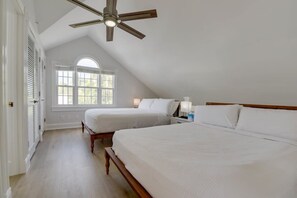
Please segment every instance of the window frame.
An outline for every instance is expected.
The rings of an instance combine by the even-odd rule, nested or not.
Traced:
[[[76,93],[75,97],[76,95],[76,101],[75,105],[80,106],[95,106],[102,105],[102,104],[98,102],[101,100],[99,100],[101,96],[100,89],[101,89],[100,86],[101,73],[99,69],[98,72],[99,73],[95,72],[93,72],[99,74],[98,75],[98,87],[94,87],[80,86],[78,84],[78,72],[84,72],[83,70],[80,71],[76,70],[75,77],[76,75],[75,87]],[[97,104],[78,104],[78,89],[80,88],[96,88],[97,90]],[[88,71],[88,69],[86,69],[85,72],[89,72]],[[95,71],[90,69],[89,71]],[[79,65],[78,68],[80,68]],[[114,101],[114,98],[113,99]]]
[[[117,75],[115,71],[107,70],[102,70],[100,66],[97,61],[93,58],[85,56],[80,58],[76,61],[74,65],[68,64],[62,64],[57,62],[53,62],[52,65],[52,111],[82,111],[91,108],[107,108],[114,107],[116,106],[117,92]],[[79,105],[78,102],[78,72],[82,72],[85,71],[87,72],[90,71],[97,73],[98,73],[98,85],[100,85],[96,88],[97,90],[97,103],[99,103],[95,105],[93,104]],[[65,68],[71,68],[74,73],[73,78],[74,82],[73,87],[73,104],[71,105],[59,105],[58,102],[58,86],[59,88],[57,74],[58,69],[57,68],[62,66],[65,66]],[[114,90],[113,91],[113,104],[102,104],[102,99],[101,97],[102,89],[106,89],[101,87],[101,74],[110,74],[114,76],[114,88],[109,88]],[[85,58],[89,58],[95,61],[97,64],[99,68],[98,69],[89,67],[79,66],[76,65],[80,60]]]
[[[99,81],[100,85],[100,98],[101,102],[100,102],[102,105],[102,99],[103,99],[102,96],[102,91],[105,90],[113,90],[113,103],[115,99],[115,91],[114,91],[116,86],[115,85],[115,79],[116,79],[115,75],[107,72],[103,72],[103,73],[100,74],[107,75],[113,75],[113,88],[106,87],[102,87],[101,83],[102,78],[101,77],[103,76],[100,76],[100,83]],[[104,105],[112,105],[110,104],[103,104]]]

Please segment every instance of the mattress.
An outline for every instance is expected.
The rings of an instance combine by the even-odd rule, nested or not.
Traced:
[[[165,125],[170,123],[170,117],[164,114],[150,110],[141,109],[135,108],[111,108],[109,109],[90,109],[85,112],[85,124],[96,133],[113,132],[121,129],[140,128],[160,125]]]
[[[118,157],[124,163],[126,168],[144,187],[153,197],[168,198],[176,197],[191,198],[195,197],[202,198],[297,198],[297,145],[293,142],[275,138],[235,130],[192,123],[184,124],[154,127],[149,128],[117,131],[113,137],[113,149]]]

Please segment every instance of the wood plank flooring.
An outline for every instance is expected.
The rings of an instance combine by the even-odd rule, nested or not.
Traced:
[[[11,177],[11,185],[14,198],[101,198],[114,198],[137,197],[126,181],[111,162],[110,175],[105,175],[105,170],[104,147],[111,146],[111,140],[105,140],[102,142],[99,140],[95,141],[95,151],[93,155],[88,148],[90,143],[88,134],[82,134],[80,129],[69,129],[67,130],[61,130],[49,131],[44,133],[44,141],[40,143],[31,162],[31,167],[29,171],[26,175],[22,175]]]

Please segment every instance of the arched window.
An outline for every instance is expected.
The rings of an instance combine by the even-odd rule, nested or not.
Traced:
[[[83,58],[81,59],[77,62],[77,66],[86,67],[95,68],[99,69],[99,65],[96,61],[91,58],[85,57],[87,58]]]
[[[87,57],[82,57],[84,58],[79,59],[73,67],[57,65],[56,67],[57,73],[56,75],[57,79],[57,105],[77,106],[94,105],[113,105],[114,103],[115,80],[115,76],[113,72],[107,71],[102,71],[99,66],[98,62],[91,58]]]

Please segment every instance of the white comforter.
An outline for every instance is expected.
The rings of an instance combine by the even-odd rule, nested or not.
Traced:
[[[294,142],[288,142],[270,137],[261,136],[250,133],[190,123],[177,125],[164,126],[141,129],[122,130],[115,133],[113,140],[113,148],[116,154],[123,162],[129,171],[147,190],[153,197],[162,198],[184,197],[211,198],[297,198],[297,148]]]
[[[161,125],[165,125],[170,123],[170,117],[165,114],[149,110],[134,108],[112,108],[108,109],[90,109],[85,112],[85,122],[87,126],[95,132],[98,133],[111,132],[122,129],[139,128],[154,126]]]

